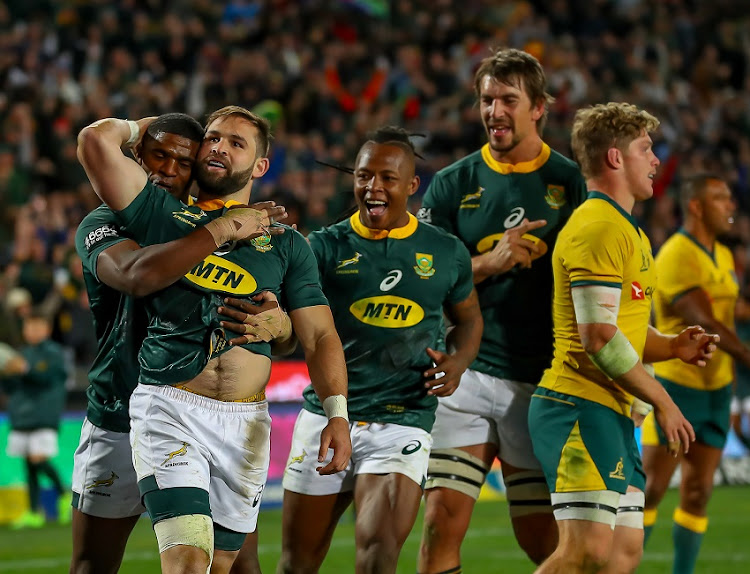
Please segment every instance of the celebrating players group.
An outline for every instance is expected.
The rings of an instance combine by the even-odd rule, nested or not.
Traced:
[[[660,126],[656,117],[628,103],[601,104],[577,111],[572,131],[573,162],[544,144],[542,133],[550,101],[543,69],[529,53],[503,48],[482,61],[475,75],[475,90],[488,144],[435,174],[416,217],[407,210],[409,199],[419,188],[414,147],[405,129],[381,126],[360,145],[353,169],[354,214],[306,237],[283,223],[286,209],[271,202],[251,204],[252,185],[268,171],[271,136],[268,121],[239,106],[228,106],[211,113],[204,127],[184,113],[137,120],[102,119],[81,130],[77,155],[103,204],[84,219],[75,235],[100,347],[89,375],[88,409],[74,463],[72,572],[116,573],[137,518],[146,510],[154,527],[164,573],[257,573],[258,513],[269,466],[271,424],[265,394],[274,356],[302,347],[310,375],[284,475],[282,550],[277,572],[318,572],[340,517],[353,501],[356,511],[356,572],[393,573],[424,494],[425,518],[416,571],[422,574],[461,573],[461,548],[484,478],[496,458],[500,460],[516,540],[540,572],[633,572],[637,567],[661,497],[677,464],[682,463],[683,495],[674,517],[675,573],[693,572],[706,522],[706,505],[729,425],[733,357],[750,366],[750,353],[734,334],[733,312],[738,290],[731,253],[716,238],[731,226],[734,205],[728,185],[714,173],[687,180],[680,193],[684,227],[653,257],[650,242],[632,215],[634,203],[650,199],[658,164],[650,135]],[[638,452],[633,429],[644,422],[644,459]]]

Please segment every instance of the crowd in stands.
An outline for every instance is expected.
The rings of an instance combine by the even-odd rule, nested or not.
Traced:
[[[0,3],[0,270],[0,340],[18,344],[18,319],[36,305],[56,316],[54,338],[69,347],[82,374],[95,354],[95,339],[73,237],[79,220],[99,203],[76,157],[76,136],[81,128],[101,117],[137,118],[173,111],[184,111],[202,121],[215,108],[238,103],[270,118],[275,136],[269,172],[256,188],[257,200],[271,198],[284,205],[304,233],[333,221],[351,205],[351,176],[317,163],[316,159],[348,167],[366,132],[382,124],[398,124],[412,131],[423,160],[418,167],[424,192],[433,172],[480,147],[486,140],[475,102],[472,77],[477,63],[498,45],[522,48],[542,61],[554,97],[544,135],[546,143],[570,156],[569,137],[574,110],[593,102],[628,101],[646,108],[663,122],[654,143],[662,164],[655,185],[656,200],[639,207],[637,215],[656,248],[680,225],[676,193],[684,176],[707,170],[728,179],[740,209],[732,242],[738,257],[738,276],[744,277],[750,236],[750,19],[744,2],[723,0],[244,0],[213,2],[206,0],[27,0]]]

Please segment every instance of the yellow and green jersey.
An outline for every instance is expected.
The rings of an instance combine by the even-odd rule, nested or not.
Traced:
[[[234,241],[221,246],[197,265],[179,281],[145,298],[144,304],[148,319],[147,332],[139,354],[140,383],[154,385],[175,384],[192,379],[200,373],[210,359],[230,349],[227,341],[235,335],[225,333],[219,322],[226,319],[217,313],[227,295],[252,302],[252,297],[264,291],[273,292],[286,310],[291,311],[305,307],[328,304],[320,286],[315,257],[304,237],[294,229],[285,226],[285,232],[279,235],[263,236],[250,240]],[[166,192],[149,183],[128,207],[116,213],[120,226],[142,246],[164,243],[177,239],[223,214],[230,205],[217,200],[187,206]],[[247,350],[270,357],[270,342],[241,345]]]
[[[739,289],[735,274],[733,256],[729,248],[715,241],[713,250],[709,251],[685,230],[680,230],[666,241],[656,256],[655,263],[659,280],[659,288],[655,295],[655,327],[664,334],[677,334],[689,325],[672,308],[673,303],[682,296],[696,289],[703,289],[710,299],[712,312],[717,320],[730,329],[734,329],[734,311]],[[704,368],[689,365],[677,359],[654,364],[656,375],[679,385],[702,390],[715,390],[730,384],[734,378],[732,357],[727,353],[718,349]]]
[[[373,230],[362,226],[358,211],[349,219],[310,234],[309,240],[317,259],[324,292],[330,302],[335,324],[344,348],[348,379],[348,411],[352,421],[394,423],[431,430],[438,398],[427,395],[423,373],[433,365],[426,348],[438,348],[444,336],[443,307],[463,302],[470,295],[473,285],[470,257],[466,249],[457,238],[410,215],[407,226],[391,230]],[[304,391],[305,408],[317,414],[325,413],[312,387]]]
[[[598,192],[591,192],[585,203],[575,211],[559,235],[552,257],[554,280],[553,314],[554,326],[554,356],[551,367],[545,372],[540,385],[553,391],[597,402],[629,417],[632,396],[610,379],[592,363],[582,346],[572,300],[571,289],[578,286],[597,285],[620,288],[621,293],[617,324],[642,359],[647,334],[656,274],[649,240],[639,228],[634,218],[607,196]]]
[[[484,322],[484,330],[478,357],[470,368],[497,377],[537,384],[552,358],[552,324],[549,302],[552,296],[551,251],[559,232],[575,208],[586,199],[586,185],[577,165],[544,144],[540,155],[532,161],[515,164],[504,164],[492,159],[488,145],[438,172],[426,192],[418,219],[439,226],[457,236],[474,256],[490,251],[500,240],[506,231],[519,225],[523,219],[548,221],[545,226],[530,232],[527,237],[548,251],[533,263],[530,269],[514,269],[502,275],[492,276],[476,285]]]

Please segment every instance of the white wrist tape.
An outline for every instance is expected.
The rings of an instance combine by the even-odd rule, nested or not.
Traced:
[[[588,355],[592,362],[606,375],[612,379],[616,379],[623,375],[632,369],[640,360],[639,356],[625,335],[618,328],[614,336],[596,353]]]
[[[634,397],[631,407],[631,411],[646,417],[653,409],[653,406],[638,398]]]
[[[207,231],[211,234],[217,247],[218,247],[230,241],[244,239],[253,234],[263,231],[267,233],[263,225],[263,212],[250,208],[234,208],[228,210],[220,217],[211,221],[204,226]]]
[[[577,323],[581,324],[602,323],[616,325],[622,289],[615,287],[611,287],[599,285],[588,285],[572,288],[571,292]]]
[[[326,415],[329,420],[334,417],[339,417],[344,418],[348,423],[347,398],[340,394],[338,395],[333,395],[326,398],[322,403],[323,408]]]
[[[131,120],[127,120],[128,125],[130,130],[130,136],[125,145],[129,147],[133,145],[138,139],[140,135],[140,129],[137,123]]]

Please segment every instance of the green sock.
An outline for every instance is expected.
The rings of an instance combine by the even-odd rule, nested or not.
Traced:
[[[655,508],[653,509],[644,509],[644,543],[644,549],[652,532],[655,522],[656,522],[658,510]]]
[[[674,516],[673,534],[674,554],[673,574],[693,574],[703,536],[707,528],[708,521],[707,517],[701,517],[690,514],[678,507],[675,511]]]

